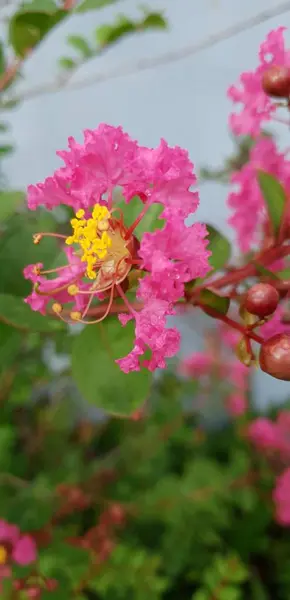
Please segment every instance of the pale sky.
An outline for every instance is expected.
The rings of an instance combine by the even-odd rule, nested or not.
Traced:
[[[145,145],[155,146],[163,136],[170,144],[187,148],[196,166],[220,166],[233,147],[226,127],[230,105],[226,96],[227,86],[236,81],[241,71],[254,67],[257,61],[258,46],[270,29],[290,24],[290,11],[281,17],[272,19],[198,54],[178,62],[75,91],[46,95],[25,102],[8,114],[12,129],[12,134],[17,150],[3,165],[11,187],[21,188],[46,178],[60,163],[54,152],[66,147],[67,137],[73,135],[80,141],[82,129],[97,127],[100,122],[123,126],[133,138]],[[74,80],[120,65],[120,69],[139,58],[153,56],[203,40],[208,36],[277,4],[277,0],[182,0],[152,0],[145,3],[153,9],[163,9],[169,21],[170,29],[166,32],[160,31],[141,34],[123,41],[104,55],[80,69]],[[26,79],[22,86],[28,88],[53,78],[57,72],[57,58],[72,52],[64,41],[67,34],[80,34],[93,37],[95,27],[111,20],[113,15],[120,13],[138,16],[138,2],[133,0],[121,0],[120,3],[105,9],[70,18],[51,35],[28,62],[25,69]],[[226,206],[227,188],[212,184],[202,185],[200,208],[196,217],[222,228],[232,240],[235,236],[225,222],[228,214]],[[277,399],[290,394],[290,384],[278,382],[260,373],[255,379],[257,394],[261,400]],[[288,145],[286,131],[281,130],[281,142]],[[199,344],[199,338],[195,338],[195,344]],[[188,349],[188,338],[185,343]]]

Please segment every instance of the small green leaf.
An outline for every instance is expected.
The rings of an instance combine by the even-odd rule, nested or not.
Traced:
[[[226,297],[222,297],[207,289],[205,289],[200,292],[199,300],[201,307],[205,313],[216,318],[215,312],[221,313],[222,315],[226,315],[228,311],[230,304],[230,299]],[[210,310],[213,309],[213,311]]]
[[[85,38],[80,36],[74,35],[70,35],[67,39],[67,43],[77,50],[77,51],[81,53],[82,56],[86,58],[90,58],[93,54],[93,52],[91,48]]]
[[[136,28],[135,22],[123,15],[122,15],[117,18],[115,23],[112,25],[104,25],[96,29],[96,36],[98,43],[102,46],[112,44],[129,33],[135,32]]]
[[[31,309],[29,305],[27,305],[21,297],[7,294],[0,294],[0,321],[1,321],[14,327],[26,330],[32,330],[40,332],[44,332],[61,327],[61,323],[54,319],[50,319]]]
[[[13,145],[9,144],[4,144],[6,145],[0,145],[0,156],[2,157],[13,152],[14,148]]]
[[[161,29],[166,29],[167,25],[167,21],[166,20],[161,13],[157,12],[156,13],[152,12],[146,16],[142,22],[143,29],[152,29],[156,28]]]
[[[79,4],[75,10],[75,12],[81,13],[83,12],[87,12],[87,11],[100,9],[115,3],[119,1],[120,0],[85,0]]]
[[[211,225],[205,224],[208,232],[208,237],[209,241],[208,250],[210,250],[212,254],[209,260],[210,265],[214,271],[222,268],[229,262],[231,255],[231,245],[227,238]]]
[[[49,2],[45,9],[39,9],[35,10],[31,4],[25,8],[15,13],[10,22],[9,29],[9,40],[16,54],[21,57],[25,56],[26,52],[33,48],[48,34],[51,29],[66,17],[68,16],[68,11],[58,10],[53,4],[53,7]]]
[[[275,236],[278,233],[284,211],[286,200],[286,196],[285,191],[283,187],[280,182],[271,175],[261,170],[257,170],[258,182],[266,205],[270,221],[273,227],[274,232]]]
[[[142,369],[138,372],[132,372],[128,374],[123,373],[115,362],[115,359],[124,357],[133,348],[134,332],[134,325],[130,322],[123,328],[116,317],[107,319],[101,326],[88,325],[75,340],[72,355],[72,373],[81,393],[88,402],[102,408],[106,411],[116,415],[129,415],[146,400],[150,389],[152,375],[147,369]]]
[[[258,263],[254,260],[252,260],[252,262],[255,266],[257,271],[262,275],[264,275],[268,277],[270,277],[275,280],[280,280],[280,277],[279,277],[274,273],[266,268],[262,265]]]
[[[63,57],[58,60],[60,67],[67,70],[71,70],[75,68],[76,68],[77,64],[74,60],[69,57]]]
[[[24,192],[18,191],[12,191],[8,190],[6,191],[0,192],[0,222],[4,221],[8,217],[12,215],[24,202],[25,196]]]

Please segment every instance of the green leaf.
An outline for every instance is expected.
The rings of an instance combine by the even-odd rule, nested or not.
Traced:
[[[6,144],[4,145],[0,145],[0,156],[2,157],[13,152],[14,148],[14,146],[10,144]]]
[[[12,215],[24,202],[25,196],[24,192],[18,191],[14,191],[6,190],[0,193],[0,222],[3,221],[8,217]]]
[[[76,61],[75,61],[69,57],[63,57],[59,59],[59,66],[64,69],[69,70],[75,69],[77,65]]]
[[[265,267],[254,260],[252,260],[252,262],[255,266],[257,271],[261,274],[271,278],[279,281],[281,278],[276,274],[269,270]]]
[[[96,29],[96,36],[98,43],[102,46],[112,44],[129,33],[133,33],[136,28],[135,22],[125,16],[122,15],[117,18],[115,23],[112,25],[104,25]]]
[[[230,304],[230,299],[226,297],[221,297],[209,290],[207,289],[201,291],[199,298],[199,300],[201,307],[207,314],[216,318],[214,312],[216,311],[221,314],[226,315],[228,311]],[[215,310],[211,312],[211,309]]]
[[[152,375],[147,369],[141,369],[140,372],[123,373],[115,362],[115,359],[124,357],[133,348],[134,332],[133,323],[129,323],[123,328],[116,317],[108,318],[101,326],[88,325],[74,341],[72,356],[72,373],[81,393],[88,402],[102,408],[106,411],[116,415],[129,415],[146,400],[150,389]]]
[[[0,373],[4,372],[14,361],[19,352],[21,344],[22,338],[22,334],[8,325],[0,322]]]
[[[156,13],[152,12],[147,15],[144,19],[142,23],[143,27],[143,29],[150,29],[155,28],[162,29],[166,29],[167,25],[167,21],[166,20],[161,13],[157,12]]]
[[[81,53],[82,57],[89,58],[93,55],[93,51],[84,37],[79,36],[75,35],[69,35],[67,39],[67,43],[77,50],[77,51]]]
[[[62,326],[60,322],[54,319],[50,319],[31,309],[29,305],[27,305],[21,297],[7,294],[0,294],[0,321],[20,329],[37,331],[40,332],[45,332],[60,328]]]
[[[56,224],[51,214],[39,212],[38,219],[34,213],[30,215],[24,212],[23,214],[15,215],[7,221],[7,229],[0,237],[0,293],[16,295],[26,295],[30,293],[32,288],[31,282],[26,280],[23,275],[23,270],[26,265],[42,262],[46,268],[50,268],[59,251],[55,238],[44,238],[39,245],[33,244],[33,234],[37,232],[55,231]],[[66,261],[64,255],[63,265]]]
[[[211,251],[212,255],[209,259],[209,262],[213,270],[218,270],[225,266],[229,262],[231,255],[231,245],[227,238],[222,234],[214,227],[210,225],[206,224],[207,229],[208,233],[209,244],[207,248]]]
[[[258,176],[258,181],[267,209],[270,221],[273,227],[274,232],[275,236],[278,233],[284,211],[286,200],[286,196],[285,191],[283,187],[279,181],[272,176],[262,170],[258,170],[257,174]]]
[[[84,0],[83,2],[78,5],[74,12],[82,13],[83,12],[87,12],[87,11],[100,9],[115,3],[119,1],[120,0]]]
[[[60,10],[53,4],[45,2],[44,8],[34,8],[36,3],[27,6],[23,9],[15,13],[10,22],[9,29],[9,41],[17,55],[21,57],[25,56],[26,52],[35,47],[49,32],[54,26],[61,22],[64,18],[68,16],[68,11]]]
[[[145,232],[153,232],[154,230],[162,228],[164,224],[164,220],[160,216],[164,209],[164,207],[157,203],[153,203],[149,208],[134,231],[134,235],[140,240],[142,236]],[[130,203],[126,203],[122,197],[120,201],[117,201],[117,205],[121,208],[124,218],[124,222],[127,227],[131,226],[141,213],[144,208],[144,204],[138,196],[136,196],[131,199]]]

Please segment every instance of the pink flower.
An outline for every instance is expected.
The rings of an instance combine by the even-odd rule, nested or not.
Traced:
[[[242,105],[240,113],[234,113],[230,115],[229,126],[236,135],[250,135],[254,137],[259,134],[263,123],[269,121],[276,108],[274,103],[264,92],[262,88],[262,75],[271,65],[286,66],[290,66],[290,52],[284,48],[284,35],[285,27],[280,27],[269,33],[265,41],[261,44],[259,53],[260,63],[255,70],[242,73],[239,81],[238,86],[231,86],[228,91],[229,98],[235,103]]]
[[[247,389],[248,385],[249,369],[237,359],[232,361],[227,365],[226,369],[227,373],[227,377],[234,386],[236,388],[240,391],[244,391]]]
[[[226,406],[228,411],[231,416],[236,417],[243,415],[247,410],[247,400],[245,396],[245,395],[240,392],[234,392],[227,398],[226,402]]]
[[[184,220],[196,211],[199,201],[197,192],[190,189],[196,180],[187,152],[178,147],[172,148],[163,140],[156,149],[141,147],[119,128],[101,125],[95,131],[85,131],[83,144],[77,144],[73,138],[69,138],[69,151],[57,152],[66,164],[42,184],[28,186],[28,205],[33,211],[42,203],[49,209],[62,203],[74,207],[77,216],[71,220],[72,235],[63,240],[69,247],[66,252],[68,263],[54,272],[54,278],[46,278],[47,272],[28,266],[24,275],[34,283],[33,293],[25,300],[33,309],[44,314],[52,303],[52,309],[61,319],[88,323],[101,321],[109,313],[115,296],[121,296],[129,315],[121,317],[123,326],[128,319],[135,319],[135,344],[129,355],[117,361],[123,371],[140,370],[142,365],[151,370],[166,367],[165,359],[178,352],[180,337],[176,328],[167,328],[167,316],[175,314],[175,304],[184,297],[184,284],[198,277],[204,277],[210,268],[206,226],[199,223],[187,226]],[[152,232],[145,232],[138,247],[133,232],[154,203],[161,204],[164,227]],[[144,206],[131,225],[124,224],[124,216],[120,207],[114,205],[113,194],[115,186],[120,188],[127,203],[138,195]],[[144,271],[144,277],[140,279],[134,306],[130,304],[122,286],[129,285],[129,273],[135,269]],[[145,362],[143,357],[149,348],[151,355]],[[91,314],[101,317],[92,321]],[[35,238],[38,243],[44,233]],[[99,300],[104,300],[104,306],[100,305]]]
[[[290,333],[290,323],[283,323],[282,319],[285,313],[285,307],[279,305],[275,312],[268,322],[261,327],[260,328],[260,332],[263,338],[266,340],[277,334],[282,333]]]
[[[275,488],[273,494],[273,499],[275,506],[276,519],[279,524],[283,526],[290,526],[290,468],[287,468],[277,479]]]
[[[272,452],[277,450],[279,447],[279,432],[277,426],[265,417],[260,417],[253,421],[248,428],[248,437],[257,449],[263,451],[263,450]]]
[[[287,188],[290,184],[290,162],[283,153],[279,153],[275,142],[269,138],[260,138],[251,150],[249,162],[239,171],[233,174],[231,182],[237,189],[229,194],[227,202],[233,213],[229,220],[229,224],[235,229],[239,246],[243,252],[249,251],[253,245],[259,242],[261,226],[265,221],[267,213],[266,214],[265,203],[257,179],[257,170],[262,170],[274,176]]]
[[[181,374],[191,378],[201,377],[209,374],[213,364],[213,358],[210,354],[199,352],[197,352],[182,360],[179,367],[179,370]]]
[[[0,524],[0,590],[1,588],[1,579],[11,576],[11,567],[13,563],[23,566],[27,565],[35,561],[37,557],[37,551],[35,543],[31,536],[26,534],[22,535],[18,527],[10,524],[1,519]]]

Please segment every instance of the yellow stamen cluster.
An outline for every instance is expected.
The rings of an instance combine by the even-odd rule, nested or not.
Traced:
[[[96,279],[96,274],[95,267],[98,259],[104,259],[107,254],[108,248],[112,245],[112,241],[107,232],[109,228],[109,220],[111,215],[106,207],[96,204],[92,212],[92,216],[88,219],[84,218],[85,212],[82,208],[79,210],[71,221],[73,231],[73,235],[69,236],[66,240],[66,245],[71,245],[75,243],[79,244],[82,251],[81,261],[87,263],[87,268],[86,273],[89,279]]]
[[[4,565],[6,563],[8,555],[7,551],[5,547],[1,545],[0,548],[0,565]]]

